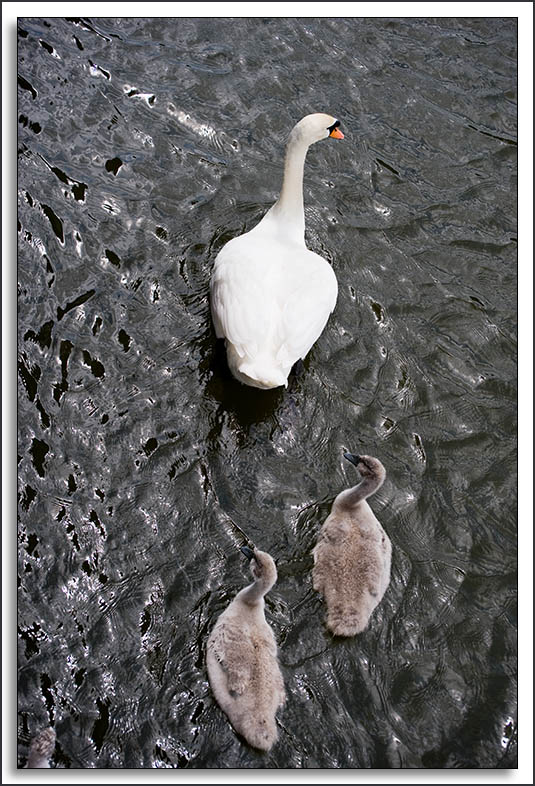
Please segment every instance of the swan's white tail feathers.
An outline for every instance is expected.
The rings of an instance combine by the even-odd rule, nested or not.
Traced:
[[[281,386],[287,386],[287,377],[282,370],[273,366],[267,359],[264,361],[260,358],[253,361],[244,361],[239,364],[238,369],[240,373],[257,382],[259,387],[268,388],[273,388]]]

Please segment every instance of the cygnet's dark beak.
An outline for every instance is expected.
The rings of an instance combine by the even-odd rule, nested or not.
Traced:
[[[240,548],[241,552],[250,560],[254,558],[254,553],[248,546],[244,546]]]
[[[357,466],[360,461],[360,456],[347,452],[343,454],[346,459],[356,466]]]

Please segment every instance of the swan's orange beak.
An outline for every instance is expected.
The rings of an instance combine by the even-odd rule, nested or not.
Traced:
[[[341,130],[337,127],[330,132],[329,136],[333,138],[339,139],[343,139],[344,135]]]

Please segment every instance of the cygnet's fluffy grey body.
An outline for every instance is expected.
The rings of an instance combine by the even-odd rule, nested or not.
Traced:
[[[209,637],[207,645],[207,666],[210,685],[217,701],[238,733],[252,746],[267,752],[278,738],[275,715],[278,708],[284,704],[286,698],[283,679],[277,657],[277,646],[273,632],[265,620],[264,609],[264,596],[274,584],[277,578],[275,563],[268,553],[243,547],[243,551],[249,559],[254,582],[240,591],[224,612],[219,617]]]
[[[327,607],[326,625],[331,632],[340,636],[350,636],[362,632],[367,626],[372,613],[383,597],[390,580],[391,554],[391,541],[366,501],[384,482],[386,471],[379,460],[370,456],[357,456],[346,452],[345,457],[356,466],[362,478],[359,484],[338,494],[333,503],[331,512],[322,527],[314,550],[313,587],[324,596]]]
[[[50,759],[54,749],[56,737],[54,729],[50,727],[47,727],[34,737],[30,745],[27,762],[24,768],[50,768]]]

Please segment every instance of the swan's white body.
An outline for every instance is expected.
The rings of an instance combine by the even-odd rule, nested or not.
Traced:
[[[209,637],[207,645],[207,667],[210,684],[216,699],[234,727],[252,746],[265,751],[270,749],[278,737],[275,716],[277,710],[285,701],[284,684],[277,657],[277,647],[274,635],[264,616],[264,596],[275,583],[277,576],[275,563],[269,554],[256,550],[241,549],[250,552],[254,583],[241,590],[218,619]]]
[[[292,130],[287,147],[283,183],[279,199],[256,226],[250,231],[229,241],[216,257],[211,280],[211,310],[217,338],[225,338],[228,363],[232,373],[238,380],[248,385],[265,389],[286,385],[289,372],[296,361],[305,357],[323,330],[337,300],[337,281],[331,266],[319,255],[306,248],[304,236],[305,226],[302,187],[305,156],[310,144],[330,136],[343,137],[336,127],[339,122],[329,115],[315,114],[304,117]]]

